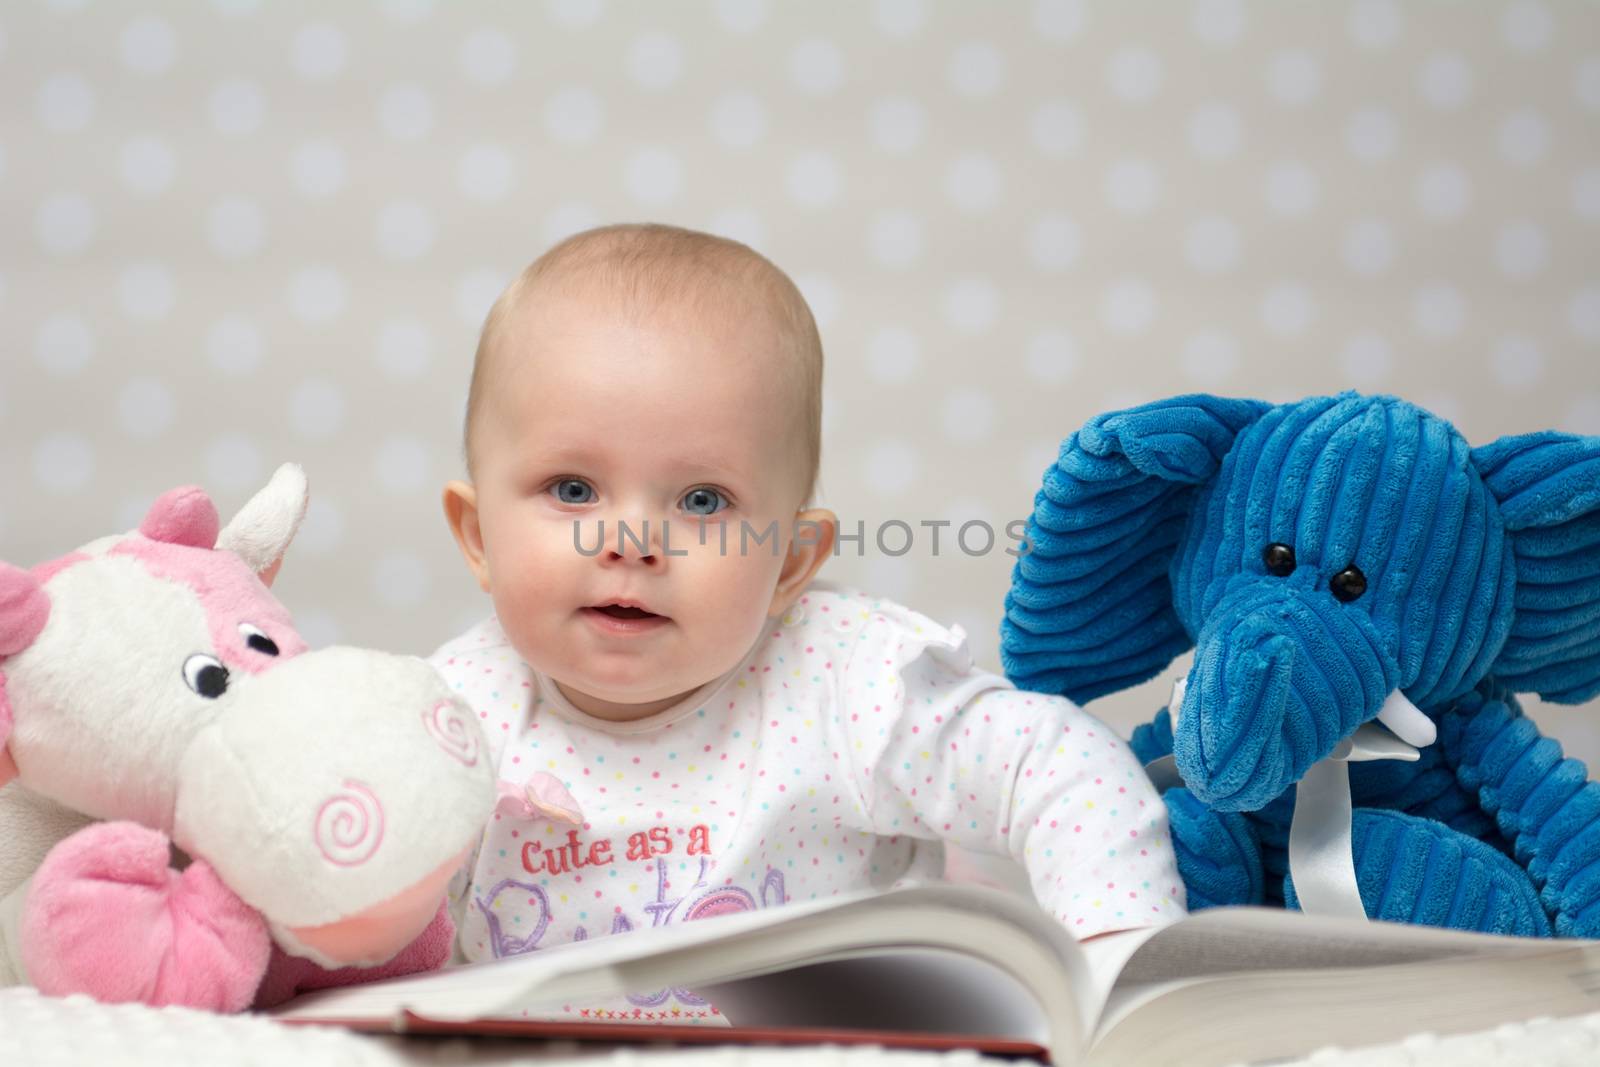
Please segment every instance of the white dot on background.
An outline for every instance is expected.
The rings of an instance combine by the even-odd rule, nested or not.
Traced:
[[[1355,386],[1370,386],[1380,383],[1388,377],[1392,362],[1392,348],[1386,339],[1374,333],[1361,333],[1349,339],[1340,352],[1340,362],[1347,380]]]
[[[1465,302],[1458,290],[1448,284],[1435,282],[1426,284],[1417,292],[1412,301],[1412,321],[1418,332],[1429,339],[1442,340],[1456,336],[1461,330],[1466,314]]]
[[[591,26],[597,22],[604,10],[604,0],[546,0],[545,5],[546,13],[551,22],[572,29],[579,29]]]
[[[72,132],[84,128],[92,117],[95,107],[95,94],[85,79],[73,74],[62,74],[50,77],[41,85],[36,98],[36,115],[43,126],[55,132]]]
[[[299,192],[306,196],[317,198],[331,196],[344,186],[346,174],[344,153],[336,143],[326,139],[314,139],[298,145],[291,155],[290,170],[293,183]]]
[[[208,110],[213,126],[226,136],[239,137],[255,132],[260,126],[264,118],[266,103],[264,94],[260,86],[246,80],[232,79],[219,84],[209,97]]]
[[[1006,63],[1004,54],[993,44],[985,41],[972,41],[959,46],[952,55],[946,69],[946,78],[954,89],[962,95],[975,98],[992,96],[999,89],[1005,79]]]
[[[172,391],[163,383],[153,378],[137,378],[128,382],[119,393],[117,404],[119,422],[127,433],[136,437],[149,438],[158,436],[170,427],[174,419],[176,406]]]
[[[288,303],[292,314],[301,321],[310,324],[323,324],[338,318],[344,310],[347,301],[348,285],[342,274],[332,267],[314,266],[298,270],[290,280],[288,291]]]
[[[419,320],[408,318],[388,321],[380,327],[374,356],[377,366],[390,379],[398,381],[416,380],[428,367],[431,360],[432,340],[426,328]]]
[[[1269,62],[1267,70],[1267,84],[1269,92],[1278,103],[1290,106],[1301,106],[1315,99],[1320,89],[1322,81],[1321,69],[1315,58],[1303,49],[1285,49],[1275,53]]]
[[[1395,253],[1395,242],[1390,228],[1378,220],[1364,219],[1356,222],[1345,233],[1342,244],[1342,255],[1345,263],[1354,272],[1369,277],[1381,274],[1392,264]]]
[[[371,582],[375,594],[380,601],[390,607],[409,608],[421,605],[427,598],[430,586],[430,574],[426,563],[414,552],[395,550],[381,554],[372,564]]]
[[[905,267],[916,261],[922,253],[923,239],[921,222],[912,212],[900,210],[889,210],[876,214],[869,225],[868,241],[873,257],[881,264],[892,267]]]
[[[712,218],[709,226],[710,232],[742,243],[754,249],[760,248],[765,243],[766,227],[760,215],[754,209],[736,207],[721,210]]]
[[[459,161],[457,171],[458,186],[464,194],[474,199],[487,201],[503,199],[510,191],[513,181],[513,163],[509,152],[498,144],[478,144],[469,148]]]
[[[240,316],[227,316],[216,321],[208,330],[206,341],[207,358],[218,371],[231,376],[244,376],[252,373],[259,367],[265,348],[264,340],[259,329],[253,322]]]
[[[1035,220],[1028,228],[1027,243],[1030,258],[1035,265],[1045,270],[1055,271],[1066,269],[1078,260],[1081,248],[1080,230],[1076,223],[1065,214],[1049,213]]]
[[[424,254],[434,245],[435,227],[431,214],[422,203],[412,200],[395,200],[384,206],[378,214],[376,226],[378,248],[389,258],[402,261],[414,260]]]
[[[1391,45],[1399,38],[1402,27],[1402,18],[1397,5],[1391,0],[1358,0],[1351,8],[1348,23],[1349,32],[1353,40],[1363,47],[1371,49],[1383,48]]]
[[[552,245],[570,236],[599,224],[599,216],[591,206],[580,202],[569,202],[555,206],[545,216],[541,225],[541,231],[546,244]]]
[[[787,167],[785,185],[791,199],[805,206],[814,208],[826,206],[837,199],[842,184],[837,160],[828,152],[814,151],[800,154]]]
[[[291,65],[298,76],[309,81],[325,81],[336,77],[344,68],[347,60],[348,46],[344,32],[334,25],[324,22],[316,22],[302,27],[294,35],[290,47]]]
[[[1106,78],[1114,94],[1124,101],[1137,103],[1148,101],[1158,93],[1162,85],[1164,76],[1160,59],[1147,48],[1135,46],[1122,48],[1115,52],[1106,65]]]
[[[1345,129],[1345,142],[1351,154],[1364,162],[1371,163],[1386,159],[1393,154],[1399,139],[1398,125],[1393,115],[1384,109],[1373,106],[1356,111],[1350,118]]]
[[[218,437],[207,448],[204,461],[207,477],[207,485],[226,490],[241,490],[261,485],[264,464],[259,446],[247,436],[237,433],[228,433]]]
[[[1320,184],[1316,174],[1303,164],[1296,161],[1274,165],[1268,172],[1266,182],[1266,199],[1269,206],[1275,213],[1287,216],[1299,216],[1310,212],[1317,204],[1320,193]]]
[[[543,111],[545,127],[552,138],[561,142],[577,144],[592,142],[601,133],[604,117],[603,106],[599,97],[586,87],[565,87],[552,94],[546,102]]]
[[[207,234],[210,245],[218,254],[230,259],[246,258],[258,252],[264,243],[266,226],[260,205],[252,199],[240,196],[230,196],[220,200],[212,206],[207,215]]]
[[[715,11],[719,24],[729,31],[737,33],[750,33],[757,29],[766,21],[769,11],[768,0],[716,0]]]
[[[1198,0],[1191,6],[1190,27],[1195,37],[1208,45],[1218,46],[1231,45],[1241,39],[1245,28],[1245,9],[1242,0]]]
[[[920,471],[920,452],[908,442],[896,439],[877,442],[868,448],[863,473],[868,487],[874,491],[889,494],[899,494],[909,489],[916,480]],[[873,547],[871,540],[873,534],[868,532],[868,548]]]
[[[508,279],[500,272],[486,267],[468,272],[456,285],[455,306],[458,314],[464,322],[475,327],[482,323],[489,309],[505,286]]]
[[[1111,283],[1103,293],[1101,304],[1101,319],[1110,332],[1120,335],[1134,335],[1146,331],[1156,319],[1158,308],[1155,290],[1142,279],[1130,278]]]
[[[87,324],[76,316],[57,313],[41,323],[35,339],[35,360],[42,369],[49,373],[61,376],[71,376],[82,372],[92,359],[94,351],[94,336]]]
[[[1552,30],[1552,20],[1548,11],[1542,4],[1527,0],[1512,5],[1504,11],[1501,21],[1501,34],[1508,46],[1517,52],[1530,53],[1542,50],[1548,45]]]
[[[1002,190],[1002,177],[1000,169],[992,158],[983,153],[967,153],[957,158],[946,171],[944,190],[947,198],[961,210],[971,213],[980,213],[992,210],[998,204]]]
[[[1298,335],[1305,332],[1315,315],[1315,302],[1309,290],[1302,284],[1284,282],[1270,287],[1264,296],[1259,310],[1262,323],[1270,332],[1281,335]]]
[[[1568,304],[1568,321],[1573,331],[1587,341],[1600,341],[1600,284],[1591,284],[1574,293]]]
[[[1576,175],[1572,182],[1572,202],[1574,211],[1580,216],[1591,221],[1600,220],[1600,168],[1591,168]]]
[[[432,129],[434,118],[434,106],[431,98],[422,87],[412,84],[403,84],[390,87],[383,93],[379,103],[380,124],[391,137],[401,140],[414,140],[424,136]]]
[[[681,189],[683,181],[683,168],[679,157],[669,150],[660,148],[642,148],[632,153],[625,164],[624,185],[631,198],[638,203],[652,205],[664,204],[676,198]]]
[[[902,97],[893,97],[878,101],[871,109],[870,122],[874,144],[879,149],[890,153],[903,154],[913,149],[921,142],[926,126],[924,109],[913,99]]]
[[[1442,163],[1429,166],[1418,177],[1415,188],[1416,200],[1423,213],[1437,220],[1447,220],[1459,218],[1471,201],[1471,184],[1466,174],[1454,164]]]
[[[1029,124],[1030,139],[1036,149],[1045,155],[1054,158],[1066,158],[1080,149],[1083,138],[1083,124],[1078,112],[1070,103],[1063,99],[1041,103],[1031,114]]]
[[[1190,264],[1196,269],[1209,274],[1220,273],[1231,269],[1237,264],[1241,243],[1237,227],[1232,221],[1222,216],[1210,215],[1198,218],[1189,226],[1185,240],[1185,254]]]
[[[481,28],[472,32],[463,40],[459,52],[460,70],[468,80],[483,86],[499,85],[507,81],[516,68],[516,46],[507,34],[496,28]]]
[[[1515,165],[1526,167],[1534,165],[1544,158],[1550,142],[1549,126],[1543,116],[1534,111],[1522,110],[1507,117],[1500,125],[1497,137],[1497,145],[1502,157]]]
[[[1207,331],[1190,336],[1180,351],[1180,364],[1185,375],[1191,381],[1210,388],[1219,385],[1231,378],[1239,362],[1239,342],[1230,335],[1216,331]]]
[[[1434,107],[1445,109],[1456,109],[1464,105],[1471,96],[1474,81],[1472,68],[1459,54],[1448,52],[1431,54],[1424,62],[1419,75],[1419,86],[1424,100]]]
[[[1062,330],[1048,330],[1035,335],[1028,341],[1024,354],[1024,365],[1029,376],[1035,381],[1045,384],[1056,385],[1069,380],[1077,371],[1080,360],[1078,345],[1071,335]]]
[[[1114,209],[1125,214],[1136,215],[1147,213],[1155,206],[1161,191],[1161,181],[1159,173],[1151,164],[1142,160],[1124,160],[1113,164],[1106,174],[1104,189],[1107,201]]]
[[[325,494],[314,494],[311,498],[303,521],[295,539],[294,548],[297,553],[306,553],[316,556],[325,556],[339,548],[343,541],[346,524],[342,509]]]
[[[791,51],[788,64],[790,76],[797,88],[810,95],[826,95],[838,89],[844,79],[844,63],[842,51],[831,41],[820,38],[811,38],[800,42]]]
[[[161,74],[172,66],[177,52],[177,40],[170,24],[156,16],[144,15],[135,19],[124,28],[119,39],[119,53],[124,65],[138,74]]]
[[[325,379],[313,378],[302,382],[296,387],[289,400],[289,424],[294,433],[305,439],[326,439],[337,433],[343,424],[346,405],[343,391],[335,384]]]
[[[430,447],[420,439],[405,435],[396,435],[383,439],[374,455],[375,475],[380,486],[391,493],[407,493],[415,491],[428,483],[430,470]]]
[[[59,494],[73,493],[87,485],[95,471],[95,456],[91,442],[81,434],[62,431],[49,434],[38,441],[32,456],[32,470],[35,482],[47,492]]]
[[[95,228],[95,217],[93,207],[87,199],[80,195],[63,193],[50,196],[40,204],[35,214],[35,234],[40,245],[47,251],[56,255],[68,255],[82,250],[92,241]]]
[[[164,191],[171,185],[176,173],[176,159],[165,141],[153,136],[137,136],[124,143],[119,155],[119,173],[124,185],[132,192],[143,195],[153,195]]]
[[[951,441],[967,444],[977,443],[987,439],[992,434],[995,406],[992,396],[985,390],[969,387],[954,388],[946,394],[942,406],[942,425],[945,436]]]
[[[1034,0],[1033,11],[1033,26],[1044,38],[1060,42],[1069,41],[1083,31],[1088,19],[1088,12],[1085,0]]]
[[[867,344],[867,372],[874,381],[883,384],[902,384],[910,379],[918,366],[920,351],[920,345],[915,335],[905,328],[894,326],[889,326],[878,329]]]
[[[1581,105],[1590,111],[1600,111],[1600,56],[1590,58],[1580,64],[1574,78],[1574,92]]]
[[[1189,143],[1195,154],[1210,160],[1218,160],[1230,157],[1238,151],[1242,140],[1242,124],[1237,112],[1225,104],[1211,103],[1199,107],[1190,119],[1187,130]]]
[[[668,88],[679,79],[683,66],[682,47],[674,36],[660,32],[650,32],[637,37],[628,48],[626,66],[629,75],[636,84],[648,90],[659,91]]]
[[[881,31],[890,36],[900,38],[908,37],[918,32],[926,21],[926,6],[924,0],[875,0],[875,21]]]
[[[117,290],[119,306],[131,317],[148,320],[162,319],[170,313],[176,301],[175,287],[170,273],[164,265],[152,262],[140,262],[127,267],[118,275]]]
[[[724,146],[732,148],[747,148],[759,143],[766,133],[768,123],[765,107],[753,93],[736,91],[722,95],[713,105],[710,118],[710,125],[713,135]]]
[[[1531,338],[1521,335],[1507,335],[1496,340],[1490,354],[1490,367],[1497,381],[1510,388],[1522,390],[1537,384],[1544,378],[1544,356],[1537,344]]]
[[[836,320],[841,304],[840,287],[830,278],[817,274],[797,274],[793,280],[811,310],[818,327],[824,330]]]
[[[998,315],[1000,295],[992,283],[983,278],[966,278],[957,281],[946,288],[943,300],[943,311],[946,319],[958,330],[967,334],[979,334],[989,329],[994,323]]]
[[[1496,237],[1495,248],[1495,259],[1501,271],[1511,277],[1521,279],[1533,278],[1545,267],[1548,256],[1548,241],[1543,228],[1525,220],[1508,224],[1500,229]]]

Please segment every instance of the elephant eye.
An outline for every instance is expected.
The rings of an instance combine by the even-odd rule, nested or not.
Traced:
[[[1367,581],[1362,571],[1353,564],[1333,576],[1330,580],[1329,587],[1334,596],[1341,602],[1348,603],[1358,599],[1364,594],[1367,588]]]
[[[1268,574],[1278,577],[1288,577],[1296,568],[1295,552],[1291,546],[1281,543],[1272,543],[1267,546],[1263,553],[1263,561]]]
[[[277,644],[262,631],[250,623],[241,623],[238,627],[240,634],[246,639],[246,643],[249,648],[269,656],[275,656],[279,655],[280,650]]]
[[[215,699],[223,695],[227,690],[230,673],[216,658],[205,654],[193,654],[185,660],[182,671],[185,682],[197,694],[207,699]]]

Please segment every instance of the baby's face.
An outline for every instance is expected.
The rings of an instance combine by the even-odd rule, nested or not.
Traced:
[[[521,657],[553,678],[576,707],[601,717],[632,720],[660,709],[736,665],[754,643],[775,606],[774,596],[803,488],[792,399],[774,385],[774,334],[761,315],[713,314],[670,308],[634,322],[606,304],[573,295],[517,312],[474,432],[475,487],[487,582],[501,623]],[[641,605],[654,618],[617,618],[600,609],[619,600]],[[775,522],[780,543],[752,543]],[[750,545],[741,552],[740,525],[748,526]]]

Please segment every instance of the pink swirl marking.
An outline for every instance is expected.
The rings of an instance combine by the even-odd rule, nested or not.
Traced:
[[[479,753],[479,742],[475,726],[467,720],[456,704],[444,701],[422,714],[423,724],[434,741],[450,756],[468,767],[476,766]]]
[[[376,853],[383,839],[384,823],[382,806],[371,790],[361,783],[347,780],[343,784],[344,791],[333,795],[323,802],[315,819],[314,838],[324,858],[335,865],[349,867],[365,863]]]

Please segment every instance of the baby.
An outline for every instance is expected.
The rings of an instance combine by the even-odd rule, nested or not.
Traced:
[[[520,275],[489,311],[476,354],[464,433],[469,479],[444,488],[446,518],[474,577],[492,599],[495,615],[437,651],[431,661],[481,716],[501,778],[501,803],[454,890],[461,955],[472,961],[636,929],[939,876],[944,842],[1013,857],[1024,865],[1035,896],[1076,937],[1176,920],[1184,903],[1162,804],[1129,749],[1110,729],[1063,698],[1025,692],[974,665],[963,633],[891,601],[812,581],[834,548],[836,516],[810,504],[819,467],[822,351],[810,310],[791,280],[763,257],[735,241],[657,224],[591,229],[559,243]]]

